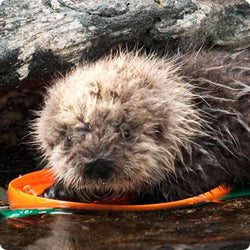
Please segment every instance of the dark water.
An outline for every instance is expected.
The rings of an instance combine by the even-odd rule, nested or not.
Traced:
[[[199,249],[247,249],[250,244],[250,197],[246,197],[197,207],[175,210],[169,210],[150,212],[97,212],[85,211],[80,214],[62,215],[42,215],[11,219],[0,220],[0,245],[5,249],[99,249],[146,249],[160,250]]]

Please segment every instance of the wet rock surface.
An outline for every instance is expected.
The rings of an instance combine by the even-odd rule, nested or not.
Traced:
[[[77,214],[65,215],[48,215],[32,216],[14,219],[0,220],[0,245],[5,249],[158,249],[246,249],[250,244],[250,202],[249,198],[240,198],[219,203],[206,205],[193,208],[189,208],[174,210],[167,210],[151,212],[105,212],[83,211]]]

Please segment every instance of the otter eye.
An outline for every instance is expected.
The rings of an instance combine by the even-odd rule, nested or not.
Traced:
[[[111,91],[110,94],[113,99],[115,99],[119,96],[118,95],[115,91]]]
[[[126,123],[124,123],[119,126],[120,132],[123,138],[127,139],[131,137],[131,133],[130,124]]]
[[[68,137],[67,135],[64,141],[64,146],[66,147],[70,147],[72,143],[72,138],[69,134]]]
[[[123,129],[122,132],[123,137],[125,138],[129,138],[130,136],[130,130],[128,129]]]

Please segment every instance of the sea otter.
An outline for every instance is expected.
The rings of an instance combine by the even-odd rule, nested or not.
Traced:
[[[175,56],[171,58],[160,58],[154,55],[147,55],[137,52],[122,52],[102,58],[94,62],[77,67],[65,77],[56,80],[48,90],[43,106],[33,124],[34,140],[43,154],[48,166],[56,173],[56,184],[44,193],[46,197],[87,202],[91,202],[129,196],[133,197],[131,203],[149,203],[170,201],[188,197],[202,193],[221,184],[230,185],[244,185],[250,181],[250,49],[231,51],[212,50]]]

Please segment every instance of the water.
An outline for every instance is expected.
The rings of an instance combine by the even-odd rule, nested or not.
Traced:
[[[165,249],[169,250],[190,249],[247,249],[250,244],[250,197],[245,197],[197,207],[174,210],[169,210],[149,212],[104,212],[84,211],[79,214],[59,215],[39,215],[13,219],[0,220],[0,246],[5,249],[94,249],[98,250],[111,249],[146,249],[161,250]]]

